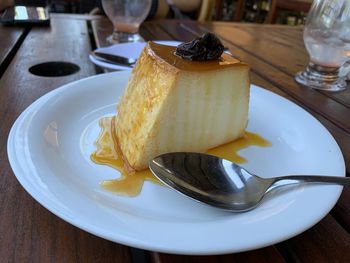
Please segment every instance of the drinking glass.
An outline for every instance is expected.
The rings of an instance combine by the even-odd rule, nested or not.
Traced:
[[[144,21],[148,14],[151,6],[151,0],[102,0],[102,5],[105,12],[107,16],[111,21],[113,25],[113,33],[109,36],[107,38],[108,43],[113,44],[117,43],[130,42],[140,42],[144,41],[142,37],[138,33],[140,24]]]
[[[296,74],[295,78],[298,83],[317,89],[332,91],[338,91],[346,89],[345,77],[339,75],[339,71],[345,62],[349,60],[350,56],[350,0],[314,0],[306,20],[303,36],[305,46],[311,60],[305,70]]]

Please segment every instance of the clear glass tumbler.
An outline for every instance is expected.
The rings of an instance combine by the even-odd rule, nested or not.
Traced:
[[[142,37],[138,33],[140,25],[146,18],[149,12],[151,5],[151,0],[102,0],[102,5],[105,12],[107,16],[111,21],[114,29],[112,34],[109,36],[107,38],[108,43],[112,44],[128,42],[140,42],[144,41]]]
[[[314,0],[306,20],[303,37],[306,49],[310,57],[310,61],[305,70],[296,74],[295,78],[297,82],[303,85],[318,89],[330,91],[340,91],[346,89],[346,84],[345,77],[339,75],[339,71],[343,64],[349,60],[350,56],[350,0]]]

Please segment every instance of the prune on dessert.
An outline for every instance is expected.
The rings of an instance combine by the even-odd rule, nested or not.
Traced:
[[[183,43],[178,46],[176,50],[175,54],[185,59],[197,61],[216,60],[220,58],[224,50],[224,46],[216,35],[208,32],[201,37],[195,39],[189,42]]]

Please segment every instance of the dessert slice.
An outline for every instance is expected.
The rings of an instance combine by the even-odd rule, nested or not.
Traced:
[[[209,149],[236,139],[243,135],[247,124],[249,93],[249,66],[224,53],[218,60],[202,61],[190,61],[175,55],[175,47],[160,45],[150,41],[143,50],[139,59],[133,70],[126,89],[117,108],[117,114],[114,120],[115,138],[124,159],[130,168],[137,170],[146,169],[150,160],[159,154],[178,151],[190,151],[203,152]]]

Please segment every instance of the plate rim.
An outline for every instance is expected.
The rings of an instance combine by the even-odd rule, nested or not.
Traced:
[[[143,240],[133,239],[129,237],[124,237],[124,239],[119,239],[111,238],[110,236],[100,232],[99,229],[90,224],[79,224],[79,220],[77,221],[63,215],[56,208],[58,207],[51,207],[49,203],[40,196],[40,194],[31,192],[30,188],[24,178],[18,175],[20,168],[15,165],[15,149],[10,148],[14,141],[14,133],[23,120],[25,120],[26,116],[36,109],[40,105],[45,103],[49,99],[54,96],[73,86],[92,79],[99,78],[103,78],[107,75],[123,76],[125,77],[129,75],[130,71],[121,71],[119,72],[115,72],[96,75],[66,84],[44,95],[36,100],[31,104],[21,113],[12,126],[8,136],[7,149],[8,159],[15,176],[27,193],[43,206],[57,216],[67,222],[85,231],[108,240],[129,246],[154,251],[177,254],[190,255],[210,255],[232,253],[245,251],[263,247],[280,242],[289,238],[297,235],[304,231],[318,222],[329,213],[329,211],[309,226],[306,226],[298,232],[289,233],[290,235],[281,237],[280,240],[271,240],[269,243],[265,242],[263,246],[259,245],[255,247],[248,247],[245,249],[236,250],[231,248],[220,250],[215,249],[214,251],[193,251],[190,249],[185,249],[171,248],[161,245],[156,246],[148,244]],[[342,158],[343,169],[345,177],[345,164],[343,155],[337,143],[326,127],[307,111],[293,102],[268,90],[252,84],[251,88],[260,90],[264,92],[270,93],[279,98],[288,102],[299,108],[319,123],[325,130],[338,147]],[[329,210],[336,204],[342,191],[341,187],[334,196],[335,201],[330,206]]]
[[[97,60],[90,54],[89,53],[89,58],[92,63],[97,66],[110,70],[127,70],[129,71],[133,69],[131,68],[126,66],[113,64],[112,63],[104,62]],[[144,44],[144,45],[148,42],[133,42],[129,43],[123,43],[111,45],[110,46],[100,47],[94,50],[97,51],[103,52],[108,49],[116,48],[121,45],[124,46],[126,46],[136,44]],[[166,44],[173,43],[175,46],[175,44],[179,44],[181,43],[180,41],[172,40],[156,40],[155,42],[162,44]]]

